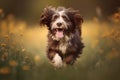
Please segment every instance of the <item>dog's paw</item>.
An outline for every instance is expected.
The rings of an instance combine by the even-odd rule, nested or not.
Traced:
[[[60,54],[55,54],[55,55],[52,61],[53,62],[53,66],[56,68],[60,68],[63,67],[63,63],[62,58],[58,55]]]

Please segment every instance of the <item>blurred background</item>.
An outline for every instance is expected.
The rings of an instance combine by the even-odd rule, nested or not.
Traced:
[[[99,0],[0,0],[0,80],[120,80],[120,0],[103,0],[105,1]],[[71,7],[72,8],[79,10],[84,19],[84,22],[82,26],[82,40],[85,46],[83,50],[83,54],[81,56],[76,62],[74,66],[67,66],[61,69],[55,70],[54,68],[49,61],[46,56],[47,34],[47,29],[44,27],[40,27],[39,22],[40,17],[42,10],[47,6],[52,6],[54,7],[63,6],[67,8]]]

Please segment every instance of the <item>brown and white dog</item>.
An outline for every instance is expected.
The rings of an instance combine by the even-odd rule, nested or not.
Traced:
[[[56,9],[52,7],[48,7],[44,9],[40,19],[40,24],[42,25],[46,25],[48,28],[48,38],[47,55],[48,57],[51,61],[55,67],[59,68],[63,66],[63,64],[70,64],[72,65],[82,52],[82,50],[84,46],[82,42],[81,41],[81,25],[83,22],[83,20],[81,16],[80,15],[78,10],[76,10],[69,8],[67,9],[63,7],[59,7]]]

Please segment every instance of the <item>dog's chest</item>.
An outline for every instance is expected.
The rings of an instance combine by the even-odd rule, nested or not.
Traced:
[[[66,50],[68,46],[68,43],[60,43],[59,48],[59,49],[64,55],[66,52]]]
[[[59,50],[64,54],[65,54],[67,49],[70,44],[69,42],[63,42],[65,43],[61,42],[59,45]]]

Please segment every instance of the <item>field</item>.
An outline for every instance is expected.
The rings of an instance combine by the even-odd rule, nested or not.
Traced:
[[[83,43],[85,44],[85,48],[83,49],[83,53],[79,59],[76,62],[74,66],[67,66],[61,69],[56,70],[51,64],[47,58],[46,55],[46,51],[47,37],[46,39],[47,33],[47,29],[44,27],[39,26],[39,24],[29,25],[24,21],[20,20],[17,20],[12,14],[8,15],[5,19],[0,19],[0,80],[120,80],[120,13],[116,13],[111,16],[109,21],[101,21],[96,17],[92,19],[94,20],[84,21],[82,28],[82,35]]]

